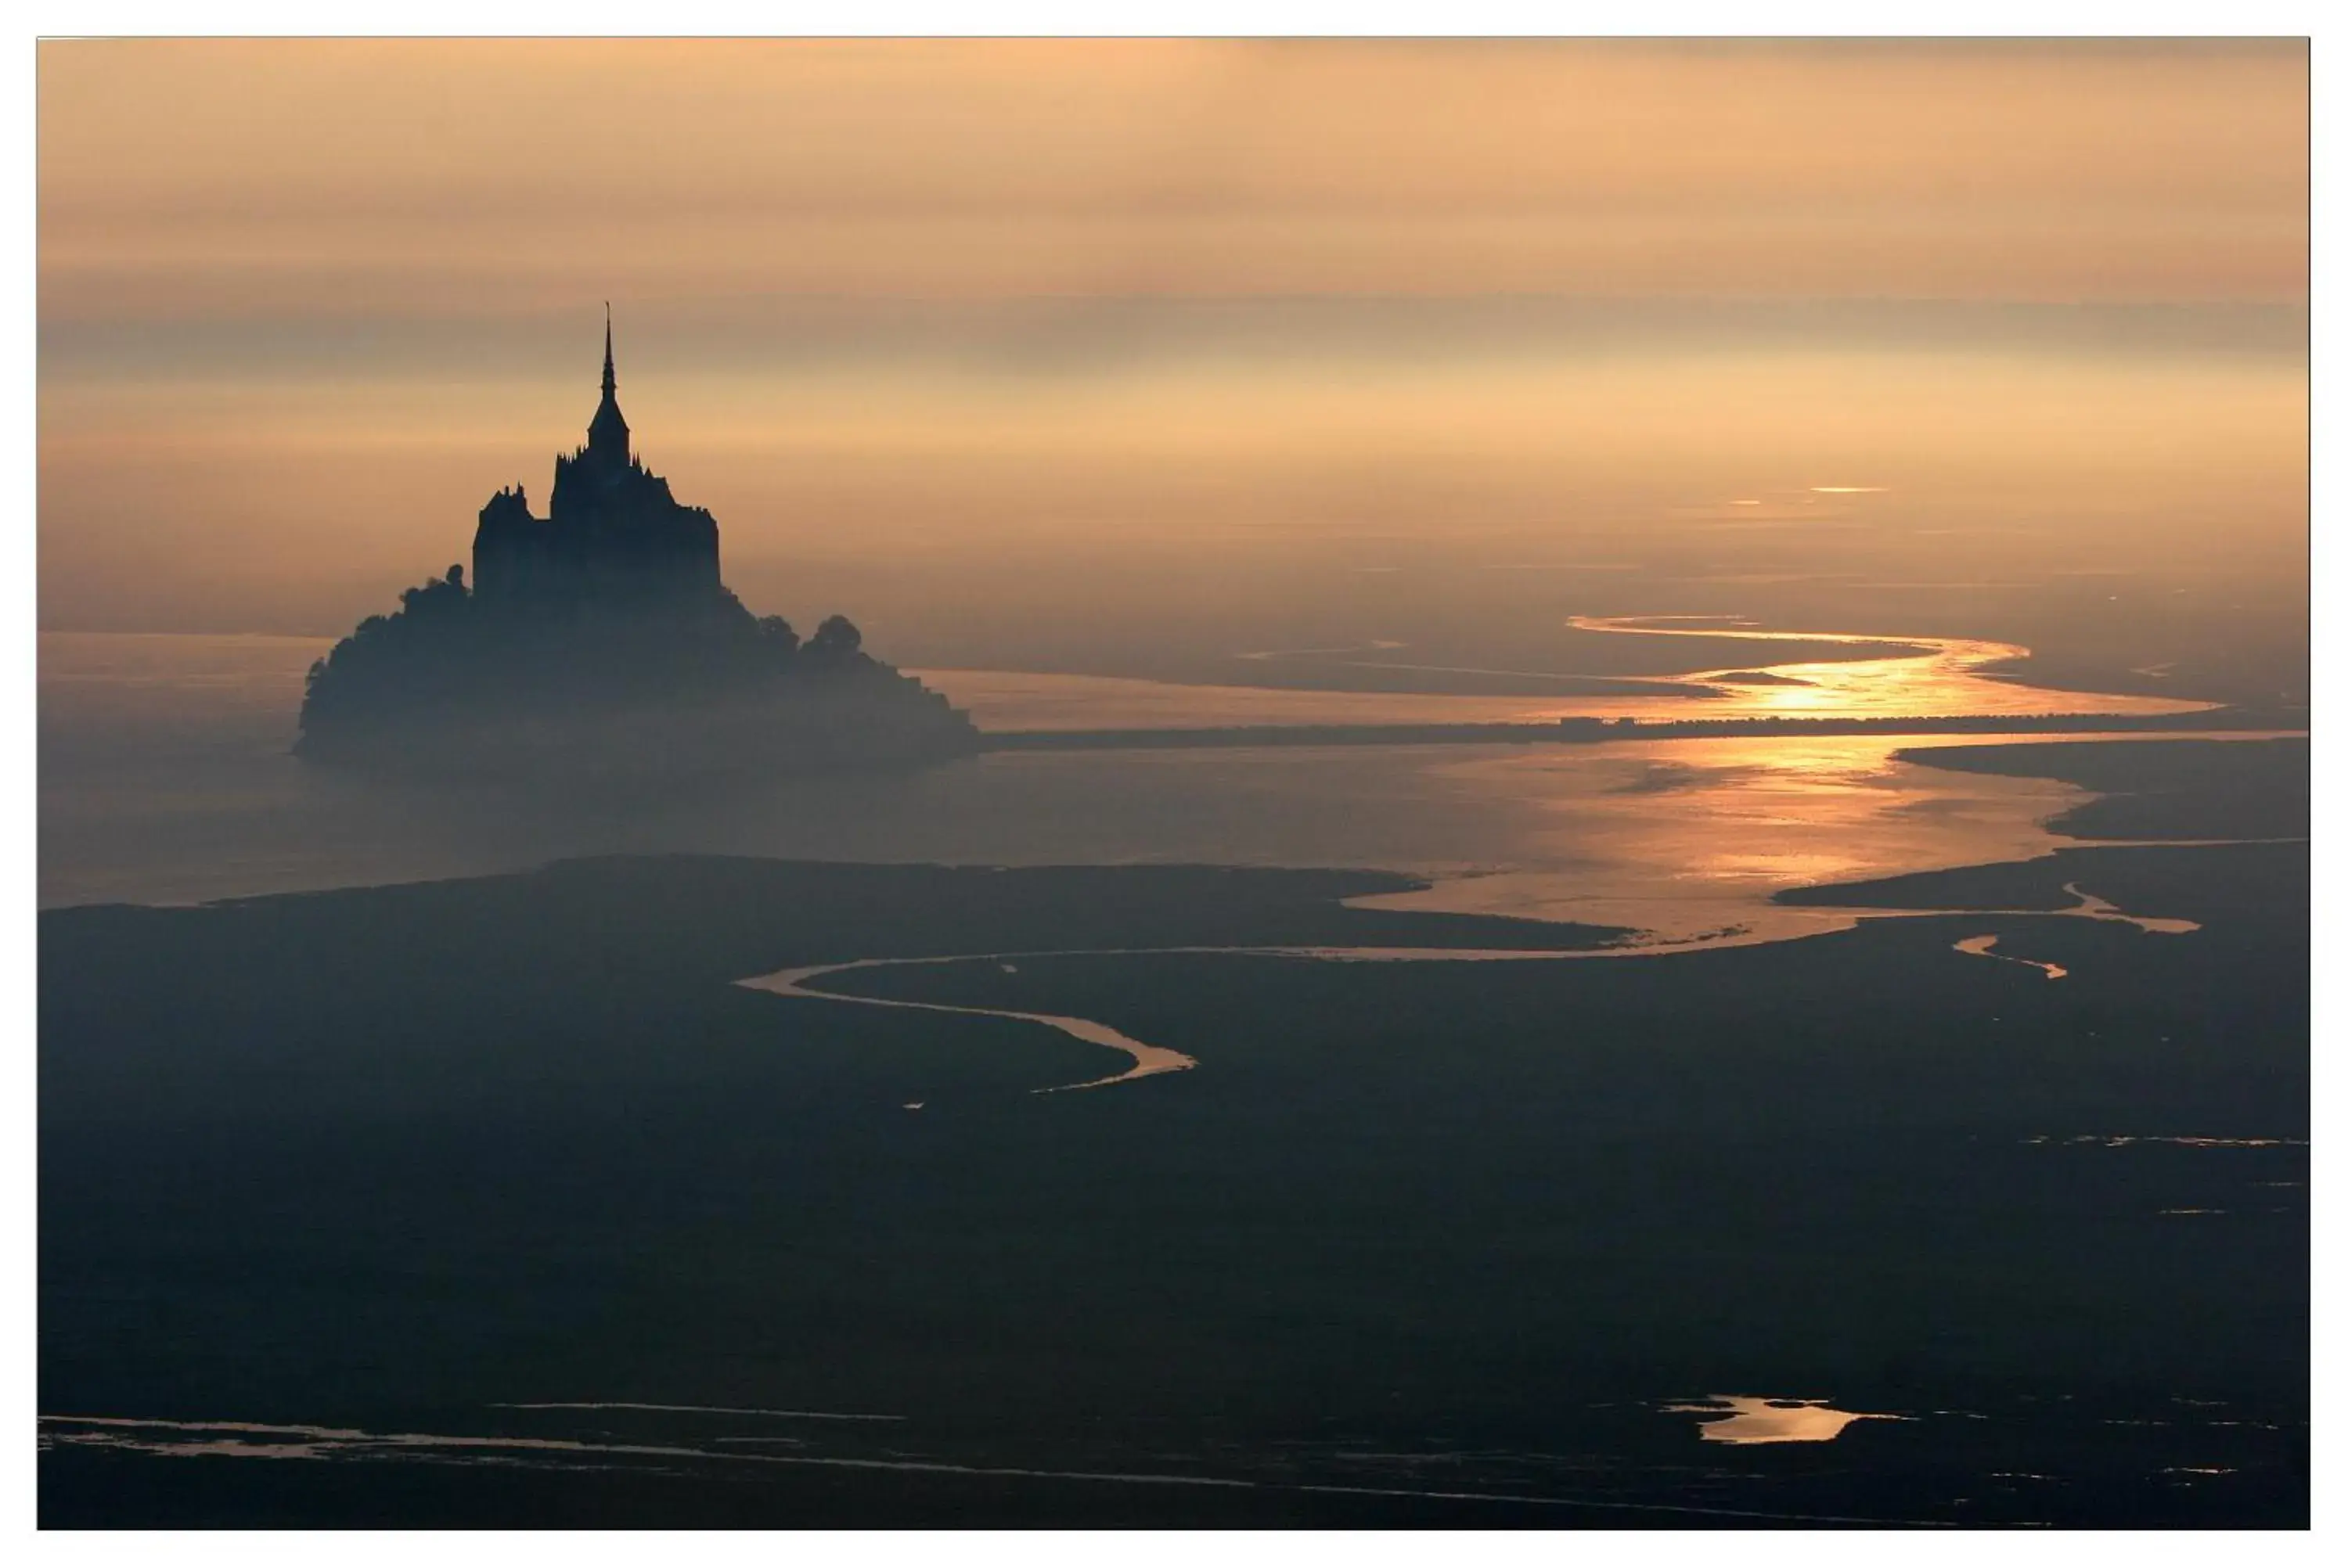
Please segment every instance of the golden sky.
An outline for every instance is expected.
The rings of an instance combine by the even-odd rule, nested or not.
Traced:
[[[757,610],[856,612],[880,648],[925,661],[1087,663],[1119,635],[1253,647],[1264,615],[1316,612],[1375,581],[1467,626],[1486,616],[1457,587],[1512,563],[1651,556],[1693,581],[1844,567],[1863,579],[2076,571],[2124,552],[2137,569],[2304,573],[2308,56],[2300,42],[609,42],[365,41],[49,42],[39,50],[42,620],[47,626],[334,631],[464,553],[480,501],[518,478],[536,498],[592,408],[603,299],[618,313],[622,398],[649,462],[720,518],[728,576]],[[1723,510],[1825,484],[1879,490],[1828,510]],[[1629,601],[1565,607],[1626,613],[1687,606]]]
[[[768,293],[932,296],[1556,293],[1916,297],[2054,301],[2302,301],[2306,292],[2307,56],[2302,44],[2210,43],[551,42],[365,41],[49,43],[39,57],[43,309],[54,318],[240,310],[500,312],[616,295]]]

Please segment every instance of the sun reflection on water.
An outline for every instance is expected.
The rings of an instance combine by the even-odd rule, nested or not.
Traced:
[[[1748,941],[1777,940],[1849,925],[1850,911],[1777,906],[1768,901],[1778,889],[2041,856],[2059,843],[2042,824],[2090,796],[2057,780],[1946,771],[1895,759],[1894,753],[1936,737],[1870,735],[1629,742],[1486,754],[1429,769],[1450,784],[1528,813],[1511,865],[1446,878],[1421,891],[1362,899],[1364,907],[1525,917],[1636,927],[1659,945],[1689,942],[1735,927]],[[2001,738],[1966,736],[1969,745]]]
[[[2198,711],[2211,704],[2172,699],[2067,692],[2002,680],[1985,672],[1996,666],[2029,659],[2027,647],[1988,640],[1761,630],[1740,618],[1575,617],[1567,623],[1577,630],[1614,634],[1883,648],[1883,657],[1767,665],[1755,671],[1731,666],[1670,676],[1671,682],[1725,687],[1723,696],[1703,700],[1697,712],[1683,699],[1655,717],[1935,717],[2066,714],[2159,714]]]
[[[1699,670],[1662,675],[1608,677],[1608,684],[1657,689],[1555,697],[1454,695],[1183,683],[1123,678],[983,670],[924,669],[912,672],[971,712],[981,729],[1001,732],[1220,727],[1263,724],[1539,723],[1569,717],[1657,721],[1765,718],[1962,718],[2064,715],[2160,715],[2205,711],[2214,704],[2186,699],[2063,691],[2001,678],[1991,671],[2030,657],[2022,645],[1985,640],[1757,629],[1738,617],[1573,617],[1565,623],[1581,633],[1633,636],[1877,649],[1880,656]],[[1359,668],[1377,669],[1376,661],[1342,660]],[[1687,696],[1690,686],[1706,688],[1710,695]]]

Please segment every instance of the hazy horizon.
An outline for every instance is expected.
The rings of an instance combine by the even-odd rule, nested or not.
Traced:
[[[543,487],[591,411],[603,298],[617,316],[622,396],[648,462],[720,520],[727,579],[753,608],[805,621],[844,610],[898,662],[1261,681],[1235,652],[1366,638],[1410,642],[1438,663],[1537,668],[1564,613],[1734,612],[1820,628],[2001,636],[2116,672],[2178,655],[2137,649],[2146,600],[2188,659],[2261,668],[2210,676],[2212,694],[2287,691],[2306,580],[2306,50],[2298,43],[250,42],[54,43],[41,46],[41,623],[46,629],[336,633],[466,553],[476,510],[499,485]],[[2137,574],[2143,592],[2075,592],[2083,573]]]

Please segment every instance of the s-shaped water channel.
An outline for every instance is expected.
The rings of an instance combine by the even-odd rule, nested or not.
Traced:
[[[1785,939],[1782,933],[1733,928],[1687,939],[1579,949],[1200,945],[1133,948],[1083,948],[890,958],[873,958],[793,968],[735,982],[743,987],[783,996],[861,1005],[997,1018],[1037,1024],[1128,1056],[1131,1065],[1114,1074],[1033,1091],[1044,1094],[1102,1088],[1198,1067],[1198,1060],[1186,1053],[1137,1040],[1102,1022],[1074,1016],[870,996],[813,989],[809,983],[825,976],[880,968],[996,962],[1047,958],[1192,955],[1249,956],[1327,962],[1526,962],[1659,956]],[[2151,934],[2179,935],[2199,929],[2192,920],[2128,914],[2108,901],[2066,883],[2076,904],[2058,910],[1816,910],[1818,931],[1851,928],[1863,919],[1961,914],[2073,917],[2129,924]],[[1956,951],[1991,957],[1978,937],[1953,943]]]

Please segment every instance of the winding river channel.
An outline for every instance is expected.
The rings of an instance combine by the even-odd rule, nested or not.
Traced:
[[[1678,941],[1641,941],[1586,949],[1537,949],[1310,946],[1183,946],[1132,948],[1086,948],[863,959],[793,968],[736,982],[745,988],[797,999],[994,1018],[1045,1026],[1084,1042],[1123,1053],[1130,1063],[1122,1071],[1034,1091],[1045,1094],[1104,1088],[1198,1067],[1198,1059],[1169,1048],[1148,1044],[1099,1021],[1073,1016],[860,995],[816,988],[812,982],[829,976],[890,968],[914,968],[983,962],[1012,969],[1018,961],[1040,958],[1191,955],[1241,956],[1319,962],[1541,962],[1652,956],[1743,946],[1783,938],[1732,928]],[[1863,919],[1961,914],[2083,919],[2128,924],[2151,934],[2184,935],[2200,928],[2191,920],[2129,913],[2072,883],[2065,885],[2075,904],[2055,910],[1818,909],[1818,930],[1849,929]],[[2028,965],[2056,979],[2068,973],[2060,967],[1994,952],[1994,935],[1963,938],[1952,945],[1958,952]]]
[[[1491,696],[1182,683],[1104,676],[942,668],[911,671],[969,712],[988,733],[1231,726],[1544,723],[1569,716],[1641,720],[2097,715],[2157,716],[2204,712],[2215,704],[2189,699],[2065,691],[2001,677],[1998,671],[2024,664],[2029,648],[1993,640],[1764,629],[1740,617],[1572,616],[1563,625],[1573,634],[1752,644],[1756,649],[1848,650],[1845,657],[1602,678],[1572,671],[1454,670],[1454,673],[1555,681],[1562,690],[1555,696]],[[1253,665],[1336,665],[1350,670],[1423,673],[1450,668],[1412,661],[1406,644],[1385,641],[1357,649],[1258,651],[1237,656]]]

